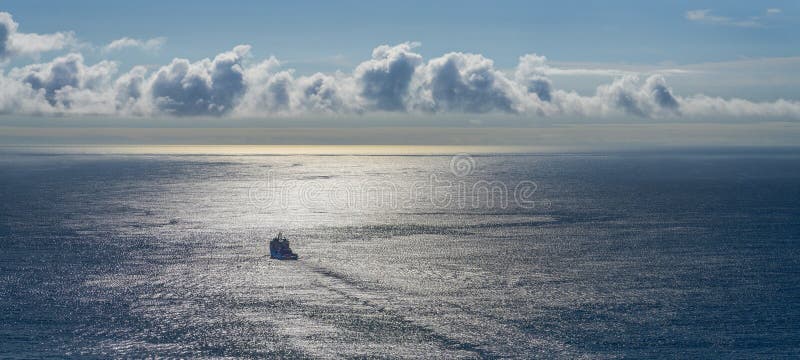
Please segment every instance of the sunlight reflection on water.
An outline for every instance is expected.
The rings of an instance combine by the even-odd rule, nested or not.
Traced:
[[[17,295],[2,301],[5,320],[17,332],[40,335],[38,354],[24,341],[8,341],[8,350],[32,356],[63,352],[94,356],[293,357],[474,357],[556,355],[565,356],[641,356],[688,352],[700,356],[721,352],[791,354],[797,337],[796,245],[798,204],[796,158],[770,161],[696,157],[665,159],[605,156],[476,156],[474,169],[465,174],[451,172],[450,156],[274,156],[74,155],[63,156],[29,155],[5,162],[12,171],[2,174],[4,210],[3,290]],[[405,191],[433,175],[458,183],[488,180],[511,184],[531,179],[539,185],[534,200],[548,199],[547,206],[467,207],[419,200],[420,192]],[[402,207],[369,202],[333,208],[292,195],[277,207],[252,202],[252,192],[270,172],[272,184],[260,190],[319,188],[318,196],[341,189],[363,189],[364,182],[392,183]],[[283,262],[268,260],[266,242],[280,230],[288,236],[301,261]],[[450,193],[455,200],[470,194]]]

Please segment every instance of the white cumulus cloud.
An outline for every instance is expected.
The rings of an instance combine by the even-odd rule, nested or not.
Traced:
[[[519,112],[522,108],[521,100],[522,96],[518,84],[514,83],[502,72],[494,68],[493,61],[478,54],[458,53],[450,53],[441,57],[430,60],[424,68],[422,75],[422,80],[419,84],[420,90],[417,94],[422,97],[422,108],[442,112],[453,111],[471,113],[501,112],[510,113]]]
[[[34,56],[44,52],[64,49],[75,42],[74,35],[70,32],[59,32],[50,34],[23,33],[18,31],[18,25],[14,20],[11,14],[4,12],[0,12],[0,61],[11,57],[23,55]]]
[[[159,37],[148,39],[137,39],[126,37],[124,37],[113,41],[103,47],[103,51],[108,52],[118,51],[129,48],[136,48],[148,51],[158,51],[166,42],[166,37]]]
[[[756,15],[743,18],[735,18],[727,16],[723,16],[715,14],[712,9],[702,9],[690,10],[685,13],[685,18],[688,20],[701,23],[723,25],[741,27],[761,27],[772,16],[780,14],[782,10],[778,8],[767,8],[762,15]]]
[[[395,46],[381,45],[374,49],[371,59],[360,64],[355,70],[355,76],[362,86],[361,95],[372,108],[386,111],[401,110],[406,108],[407,98],[412,79],[417,69],[422,63],[422,56],[411,50],[420,44],[407,42]]]
[[[11,88],[16,90],[18,97],[27,94],[35,94],[36,103],[35,112],[47,113],[58,112],[93,113],[107,113],[113,110],[110,106],[109,96],[113,77],[117,70],[116,62],[103,61],[90,66],[84,64],[84,58],[79,54],[73,53],[55,59],[50,62],[30,65],[20,68],[11,69],[7,78],[17,82]]]
[[[174,59],[169,65],[161,67],[153,76],[149,82],[149,92],[157,110],[165,113],[182,116],[187,115],[220,115],[230,112],[240,99],[246,88],[244,80],[244,69],[242,65],[242,59],[250,52],[250,46],[241,45],[236,47],[231,51],[219,54],[213,60],[205,59],[193,63],[186,59]]]

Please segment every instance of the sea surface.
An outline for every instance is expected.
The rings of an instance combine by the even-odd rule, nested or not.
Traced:
[[[604,153],[380,155],[348,154],[282,154],[123,151],[0,148],[0,358],[128,358],[155,357],[230,358],[275,357],[304,358],[538,358],[795,358],[800,357],[800,152],[782,149],[701,150]],[[267,242],[280,231],[289,238],[299,261],[276,261],[267,257]]]

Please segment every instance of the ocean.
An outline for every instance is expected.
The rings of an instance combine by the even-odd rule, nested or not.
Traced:
[[[789,149],[701,149],[636,152],[534,153],[358,153],[345,150],[327,154],[281,152],[193,151],[21,148],[0,148],[0,358],[138,358],[142,357],[241,358],[264,357],[305,358],[661,358],[800,358],[800,151]],[[281,230],[300,260],[280,261],[269,259],[267,242]]]

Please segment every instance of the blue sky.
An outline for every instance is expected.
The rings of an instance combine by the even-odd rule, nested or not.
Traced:
[[[302,71],[323,71],[357,65],[376,45],[415,41],[424,44],[418,51],[427,58],[451,51],[477,52],[494,59],[499,67],[513,67],[521,55],[533,52],[561,61],[632,63],[653,63],[671,62],[682,64],[731,60],[740,58],[797,56],[800,48],[800,1],[609,1],[597,2],[575,1],[322,1],[134,1],[70,1],[4,0],[0,8],[13,14],[22,31],[43,33],[71,30],[82,40],[102,45],[120,37],[150,38],[164,36],[168,44],[157,54],[130,54],[123,62],[136,63],[151,62],[164,63],[173,57],[204,58],[244,43],[252,45],[255,57],[275,55]],[[696,9],[711,9],[715,15],[739,19],[762,16],[768,7],[783,10],[755,28],[688,21],[684,13]]]

